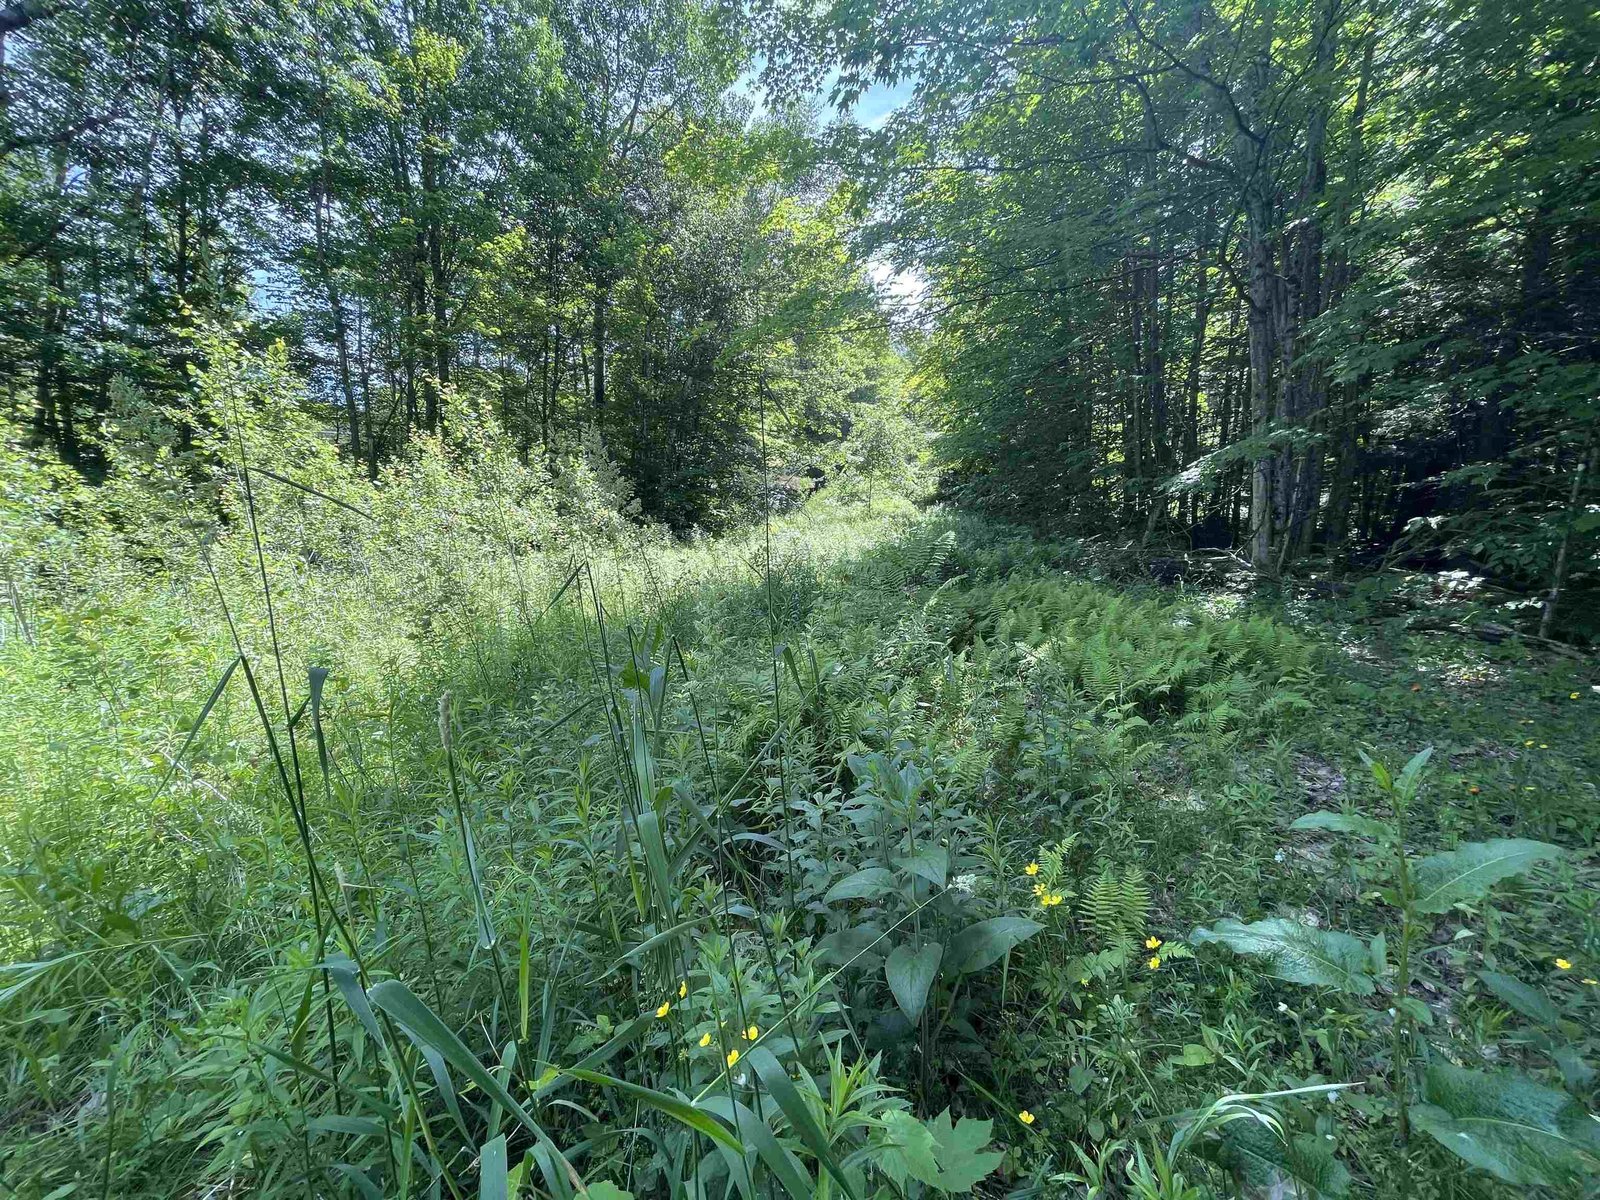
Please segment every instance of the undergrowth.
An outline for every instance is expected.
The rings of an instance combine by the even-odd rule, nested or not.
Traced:
[[[29,517],[8,526],[15,603],[0,650],[4,937],[1,1179],[16,1196],[871,1196],[967,1192],[1058,1196],[1509,1195],[1509,1189],[1592,1190],[1595,1018],[1600,1011],[1591,682],[1585,666],[1374,625],[1351,603],[1293,610],[1232,594],[1108,585],[1105,552],[895,500],[867,508],[826,499],[739,538],[674,546],[619,518],[599,468],[576,462],[559,482],[515,469],[487,420],[417,448],[377,490],[273,424],[271,363],[242,362],[218,384],[210,442],[125,466],[126,507],[85,500],[14,455],[5,467]],[[1484,886],[1431,906],[1388,873],[1499,839],[1539,847]],[[1491,1085],[1520,1105],[1532,1134],[1497,1135]],[[1402,777],[1397,765],[1427,743],[1433,756]]]

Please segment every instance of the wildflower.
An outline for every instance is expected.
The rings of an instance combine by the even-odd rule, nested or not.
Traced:
[[[1047,893],[1040,891],[1039,896],[1040,906],[1046,908],[1056,906],[1063,902],[1064,896],[1058,893]]]
[[[706,1048],[711,1044],[712,1038],[710,1033],[706,1032],[702,1036],[698,1044],[702,1048]]]
[[[1533,739],[1527,739],[1524,743],[1524,747],[1532,747],[1535,743]]]
[[[1145,947],[1151,950],[1155,950],[1163,945],[1163,940],[1151,935],[1145,942]]]
[[[1034,1115],[1029,1110],[1023,1109],[1018,1112],[1017,1118],[1024,1126],[1030,1126],[1034,1124],[1036,1119]]]
[[[730,1068],[734,1066],[740,1059],[740,1052],[736,1049],[731,1049],[726,1056],[726,1065]]]
[[[1580,693],[1575,691],[1569,694],[1569,700],[1576,700],[1580,699]]]
[[[657,1008],[655,1014],[657,1018],[664,1018],[668,1013],[671,1007],[670,1002],[664,1002]]]
[[[1570,970],[1572,965],[1570,961],[1566,960],[1565,958],[1557,957],[1554,961],[1556,967],[1560,970],[1565,971]]]
[[[1544,743],[1540,743],[1539,746],[1540,749],[1547,749],[1549,748],[1548,744]]]
[[[1037,862],[1029,862],[1025,868],[1025,874],[1029,876],[1036,876],[1039,872],[1040,868]]]
[[[688,991],[686,980],[681,982],[678,991],[678,995],[680,999],[686,998]]]
[[[950,886],[952,890],[966,894],[972,894],[976,886],[978,876],[974,873],[964,873],[956,876],[951,880]]]
[[[1045,885],[1041,884],[1036,884],[1032,886],[1032,891],[1035,896],[1043,896],[1045,893]]]
[[[746,1040],[753,1042],[757,1040],[759,1036],[759,1030],[757,1026],[753,1024],[746,1029],[745,1034]]]
[[[1151,957],[1147,962],[1147,968],[1153,971],[1159,969],[1162,960],[1159,955]]]

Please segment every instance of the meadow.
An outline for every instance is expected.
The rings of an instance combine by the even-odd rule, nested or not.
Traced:
[[[1053,540],[971,514],[833,489],[736,535],[675,541],[618,515],[627,498],[601,460],[552,482],[518,463],[488,421],[420,442],[371,487],[272,395],[271,367],[243,358],[208,384],[219,420],[192,463],[158,455],[92,490],[16,454],[4,461],[15,563],[0,659],[0,944],[0,1183],[11,1196],[868,1197],[941,1195],[1131,1197],[1592,1194],[1600,1140],[1592,1113],[1600,1035],[1596,678],[1592,661],[1470,635],[1475,599],[1435,577],[1385,572],[1348,587],[1270,587],[1226,568],[1158,586],[1139,557],[1109,539]],[[194,519],[196,461],[219,518]]]

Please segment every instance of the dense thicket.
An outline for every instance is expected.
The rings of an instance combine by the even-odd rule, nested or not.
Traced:
[[[1591,510],[1600,350],[1600,26],[1592,7],[1563,1],[1357,0],[1092,0],[1053,6],[1026,0],[921,0],[884,6],[820,2],[772,5],[763,26],[776,83],[842,64],[839,89],[851,96],[873,81],[915,79],[915,96],[882,133],[855,147],[874,176],[875,243],[927,277],[933,335],[919,372],[925,396],[947,423],[945,450],[957,494],[1030,518],[1182,534],[1245,547],[1257,567],[1278,569],[1312,552],[1427,541],[1528,586],[1593,579],[1596,517]]]
[[[101,471],[121,419],[161,411],[181,452],[192,441],[199,328],[234,321],[247,343],[284,339],[334,437],[374,476],[414,430],[435,431],[459,396],[489,405],[524,456],[560,461],[595,430],[629,475],[646,510],[685,526],[723,522],[755,494],[764,463],[756,452],[768,408],[774,445],[803,452],[774,462],[781,477],[811,463],[805,452],[847,428],[844,407],[894,390],[895,366],[882,333],[851,322],[872,304],[839,234],[834,178],[810,150],[807,114],[751,116],[751,101],[732,88],[746,58],[738,15],[706,3],[355,2],[110,4],[100,0],[20,0],[0,11],[0,372],[11,417],[87,472]]]

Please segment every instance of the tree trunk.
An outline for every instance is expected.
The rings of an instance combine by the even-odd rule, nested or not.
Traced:
[[[1552,576],[1551,585],[1542,609],[1539,630],[1540,638],[1549,638],[1569,569],[1570,549],[1575,531],[1576,519],[1582,507],[1584,485],[1595,469],[1597,449],[1600,445],[1591,429],[1584,455],[1574,474],[1569,492],[1564,527]]]

